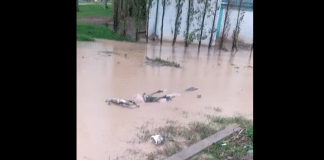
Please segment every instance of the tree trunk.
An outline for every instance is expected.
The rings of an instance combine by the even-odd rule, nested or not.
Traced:
[[[221,49],[223,45],[224,36],[226,21],[227,23],[229,8],[231,0],[228,0],[227,9],[226,8],[225,18],[224,22],[222,35],[221,38],[220,45],[219,49]]]
[[[185,39],[185,47],[188,47],[188,42],[189,32],[190,22],[191,8],[192,0],[190,0],[188,1],[188,5],[187,20],[187,25]]]
[[[123,28],[123,35],[126,36],[126,24],[128,12],[127,13],[128,9],[128,4],[127,0],[123,0],[125,1],[122,0],[123,9],[122,11],[123,13],[123,18],[124,22],[123,25],[124,23]]]
[[[177,5],[178,6],[177,9],[177,13],[176,17],[175,24],[174,36],[172,45],[173,47],[176,41],[177,35],[177,25],[180,14],[180,1],[182,0],[178,0]]]
[[[149,17],[149,13],[151,6],[151,1],[153,0],[148,0],[148,3],[147,7],[148,5],[146,16],[147,21],[146,22],[146,43],[148,43],[148,31]]]
[[[157,24],[158,14],[159,4],[159,0],[157,0],[157,4],[156,15],[155,24],[154,31],[154,35],[156,35]]]
[[[199,42],[198,47],[198,51],[200,51],[201,42],[204,25],[204,22],[207,8],[208,0],[206,0],[205,4],[205,8],[204,9],[202,22],[201,26],[201,30]]]
[[[166,3],[165,5],[166,1],[167,0],[162,0],[163,7],[162,20],[161,31],[161,35],[160,44],[162,45],[163,31],[163,27],[164,17],[165,11],[165,7]]]
[[[253,49],[253,44],[252,42],[251,52],[250,53],[249,60],[249,64],[250,66],[250,62]]]
[[[214,28],[216,17],[218,4],[218,0],[216,2],[216,3],[214,15],[213,21],[211,34],[208,48],[209,50],[211,48],[211,44],[213,37],[214,32]]]
[[[241,8],[242,0],[240,0],[239,8],[238,11],[237,20],[236,27],[233,34],[234,34],[233,36],[233,40],[231,54],[233,56],[236,54],[237,50],[237,43],[236,45],[237,39],[237,34],[238,34],[237,32],[239,28],[240,23],[239,21],[239,17],[241,16],[239,16]],[[235,54],[233,54],[234,49],[236,49],[236,50]]]
[[[119,3],[120,5],[119,1],[115,0],[114,1],[114,16],[113,14],[114,18],[114,27],[113,27],[115,32],[117,32],[118,28],[118,21],[119,15],[118,17],[119,5],[120,7]]]

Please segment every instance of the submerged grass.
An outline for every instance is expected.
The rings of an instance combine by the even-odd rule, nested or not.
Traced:
[[[231,117],[227,117],[211,116],[209,123],[197,122],[192,122],[187,125],[190,127],[185,127],[180,125],[175,121],[168,120],[166,126],[157,128],[152,130],[147,130],[146,127],[141,127],[142,130],[138,137],[141,141],[147,142],[150,138],[150,136],[157,134],[161,135],[165,141],[163,144],[163,150],[158,152],[151,153],[148,155],[148,159],[154,159],[157,157],[161,156],[165,158],[171,156],[176,153],[196,143],[201,140],[206,138],[225,128],[226,126],[231,125],[235,125],[239,126],[242,130],[240,132],[236,132],[222,140],[210,146],[205,149],[200,153],[190,159],[200,159],[204,157],[203,159],[233,159],[231,158],[240,159],[247,155],[247,151],[253,148],[253,121],[247,119],[242,116]]]

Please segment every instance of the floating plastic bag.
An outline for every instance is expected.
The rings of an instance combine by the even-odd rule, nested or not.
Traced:
[[[163,137],[159,135],[155,135],[150,137],[153,138],[155,141],[156,146],[157,145],[162,143],[163,141]]]

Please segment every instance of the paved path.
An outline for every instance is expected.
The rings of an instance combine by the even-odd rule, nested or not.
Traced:
[[[225,128],[225,129],[218,132],[213,135],[209,136],[209,137],[204,139],[195,144],[194,144],[187,148],[177,153],[166,159],[164,160],[184,160],[189,158],[193,156],[204,149],[213,144],[228,136],[233,133],[240,130],[240,128],[235,126],[229,126]]]

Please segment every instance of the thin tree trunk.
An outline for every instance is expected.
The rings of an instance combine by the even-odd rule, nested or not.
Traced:
[[[172,46],[174,46],[177,36],[177,25],[180,14],[180,0],[178,0],[177,4],[178,8],[177,6],[177,12],[175,24],[174,36]]]
[[[158,14],[159,4],[159,0],[157,0],[157,4],[156,15],[155,24],[154,31],[154,35],[156,35],[157,24]]]
[[[250,66],[250,62],[253,49],[253,44],[252,42],[251,52],[250,53],[249,60],[249,64]]]
[[[128,13],[128,4],[127,0],[125,0],[123,4],[123,10],[124,18],[123,16],[124,21],[123,34],[125,37],[126,35],[126,24]]]
[[[202,22],[201,27],[200,39],[199,40],[198,51],[200,51],[201,42],[204,25],[204,22],[207,8],[208,0],[206,0],[205,4],[205,8],[204,9]]]
[[[189,33],[190,21],[189,23],[190,19],[191,11],[190,13],[191,9],[191,6],[192,0],[189,0],[188,4],[189,6],[188,5],[187,20],[187,25],[185,39],[185,47],[188,47],[188,41]]]
[[[146,16],[147,19],[146,24],[146,43],[148,43],[148,31],[149,17],[149,13],[151,5],[151,0],[148,0],[148,4],[147,7],[148,5]]]
[[[236,27],[234,31],[233,40],[231,54],[232,56],[233,53],[233,56],[236,54],[237,50],[237,43],[236,45],[237,39],[237,31],[239,27],[240,24],[239,19],[240,16],[239,16],[241,8],[242,0],[240,0],[239,8],[238,12],[237,19]],[[235,48],[236,50],[235,54],[234,55],[233,52]]]
[[[161,31],[161,35],[160,44],[162,45],[163,31],[163,27],[164,17],[165,11],[165,7],[166,3],[165,5],[166,1],[165,3],[166,0],[162,0],[163,7],[162,20]]]
[[[118,20],[119,16],[118,18],[119,4],[120,4],[119,1],[115,0],[114,3],[114,27],[113,27],[115,32],[117,32],[118,28]]]
[[[136,43],[139,39],[139,36],[138,36],[140,21],[139,23],[139,18],[140,8],[139,3],[136,3],[136,0],[134,2],[134,6],[136,7],[133,7],[137,9],[137,12],[136,17],[133,17],[137,20],[135,21],[136,31],[136,36],[135,34],[136,38],[135,36]]]
[[[214,28],[216,17],[218,4],[218,0],[216,2],[216,3],[214,15],[213,21],[211,34],[208,48],[209,50],[211,48],[211,44],[213,37],[214,32]]]
[[[225,18],[223,28],[222,34],[221,38],[220,45],[219,49],[221,49],[223,45],[224,36],[225,28],[228,17],[229,8],[230,4],[230,2],[232,1],[228,0],[227,7],[225,15]]]

